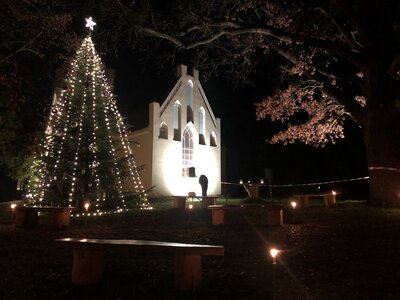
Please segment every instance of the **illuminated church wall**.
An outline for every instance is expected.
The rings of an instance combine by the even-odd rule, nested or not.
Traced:
[[[188,74],[186,66],[180,65],[178,69],[178,81],[162,104],[154,102],[149,105],[149,126],[130,135],[131,141],[142,145],[133,149],[137,165],[144,165],[144,169],[141,173],[142,182],[145,188],[154,187],[152,195],[186,195],[190,192],[196,192],[197,195],[201,195],[201,188],[198,180],[200,175],[204,174],[208,179],[208,195],[217,195],[221,193],[221,164],[220,119],[215,117],[200,83],[197,70],[193,70],[193,74]]]

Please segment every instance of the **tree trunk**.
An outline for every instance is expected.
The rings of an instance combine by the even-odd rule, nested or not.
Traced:
[[[397,99],[398,82],[392,69],[397,53],[394,40],[390,33],[390,27],[384,22],[380,22],[377,29],[373,28],[366,43],[367,47],[366,51],[367,63],[364,70],[364,94],[367,104],[367,117],[364,129],[369,175],[369,201],[372,205],[384,207],[400,207],[400,99]],[[385,35],[381,33],[389,33]]]
[[[399,105],[394,102],[390,105],[382,105],[369,110],[368,115],[368,122],[365,134],[369,174],[370,178],[369,183],[369,201],[372,205],[384,207],[400,207],[400,129],[399,122],[400,120]]]

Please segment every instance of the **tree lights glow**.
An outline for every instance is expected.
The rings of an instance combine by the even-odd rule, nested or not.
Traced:
[[[144,207],[148,206],[147,196],[140,179],[128,140],[127,131],[122,117],[118,111],[115,99],[110,89],[101,60],[96,51],[90,33],[83,41],[68,69],[66,76],[65,85],[58,99],[52,105],[44,139],[41,144],[40,163],[37,174],[37,178],[32,178],[28,183],[27,198],[34,201],[62,205],[82,207],[83,201],[87,199],[94,202],[94,211],[99,212],[103,210],[119,210],[126,207],[124,184],[128,183],[135,188],[133,192],[139,197],[140,206]],[[90,17],[85,25],[92,30],[95,24]]]

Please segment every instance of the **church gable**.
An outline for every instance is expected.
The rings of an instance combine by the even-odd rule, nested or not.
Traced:
[[[208,194],[217,196],[221,191],[221,164],[220,119],[215,117],[199,80],[198,70],[188,71],[186,66],[178,66],[178,79],[175,85],[163,103],[154,102],[149,105],[149,126],[142,130],[136,131],[132,138],[142,146],[134,153],[137,163],[145,166],[141,175],[144,180],[146,188],[152,188],[152,195],[187,195],[190,191],[200,195],[201,191],[198,178],[202,175],[208,178]]]
[[[193,72],[188,72],[187,66],[181,65],[177,68],[178,81],[160,108],[160,113],[159,117],[160,123],[160,132],[159,137],[164,138],[167,136],[176,141],[181,141],[182,137],[183,131],[188,123],[192,123],[194,128],[194,133],[198,139],[198,143],[202,145],[216,146],[216,135],[218,131],[218,123],[212,111],[209,103],[199,80],[198,70],[193,69]]]

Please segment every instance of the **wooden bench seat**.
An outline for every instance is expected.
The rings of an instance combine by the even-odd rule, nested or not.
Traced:
[[[196,199],[201,202],[201,207],[207,209],[209,205],[215,205],[218,197],[216,196],[195,196],[191,197],[187,197],[193,201],[193,199]]]
[[[292,196],[298,201],[298,205],[301,207],[308,207],[310,198],[322,198],[324,202],[325,206],[327,206],[334,205],[336,202],[336,198],[337,192],[332,191],[330,192],[322,193],[318,193],[298,194]]]
[[[47,213],[47,226],[50,228],[55,228],[59,229],[68,227],[70,222],[70,215],[72,211],[76,211],[78,209],[75,207],[66,207],[44,206],[17,206],[14,213],[15,215],[15,227],[33,228],[37,226],[39,221],[39,213],[43,212]]]
[[[254,204],[246,204],[242,205],[209,205],[207,209],[210,209],[212,213],[212,225],[220,225],[224,224],[224,211],[229,210],[235,209],[236,210],[240,209],[253,208],[260,208],[266,210],[267,225],[270,226],[277,226],[275,225],[282,226],[283,224],[283,207],[279,206],[266,205]]]
[[[202,205],[201,204],[202,208],[208,208],[209,205],[215,205],[218,197],[214,196],[199,196],[195,198],[197,198],[201,201]]]
[[[174,284],[176,288],[181,291],[195,291],[200,287],[202,275],[201,270],[201,257],[210,255],[215,256],[224,256],[224,247],[222,246],[191,244],[155,241],[123,239],[92,239],[70,238],[56,239],[56,242],[59,246],[73,250],[72,283],[78,285],[85,285],[94,284],[100,281],[104,270],[104,258],[106,250],[123,251],[131,253],[159,253],[172,255],[175,257],[174,262]]]
[[[184,209],[186,206],[186,202],[190,200],[193,201],[193,199],[196,199],[202,202],[201,203],[202,208],[206,208],[210,205],[212,205],[216,204],[216,199],[219,197],[215,196],[198,196],[194,195],[182,196],[172,196],[172,200],[173,200],[172,204],[173,208],[177,208]]]

